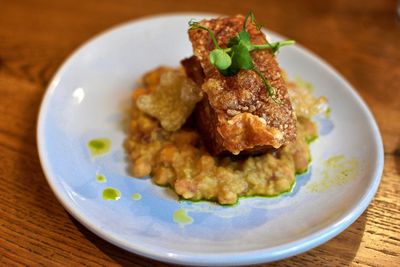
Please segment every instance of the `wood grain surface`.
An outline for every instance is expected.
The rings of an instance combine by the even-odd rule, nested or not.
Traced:
[[[0,0],[0,265],[9,266],[56,265],[71,266],[86,265],[163,266],[167,265],[131,254],[97,237],[68,215],[49,188],[39,162],[35,138],[37,116],[41,100],[50,79],[60,65],[73,50],[97,33],[122,22],[157,13],[195,11],[229,14],[245,13],[249,10],[255,11],[258,20],[270,29],[294,39],[326,60],[346,77],[368,104],[378,122],[383,138],[385,153],[384,171],[379,191],[369,207],[359,219],[340,235],[323,245],[303,254],[271,264],[277,266],[400,266],[400,39],[400,22],[396,14],[396,0],[320,1],[210,1],[117,0],[45,1]]]

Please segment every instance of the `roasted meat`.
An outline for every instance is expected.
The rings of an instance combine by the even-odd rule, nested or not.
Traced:
[[[203,100],[196,106],[195,113],[199,129],[202,134],[211,153],[217,155],[228,152],[233,154],[259,152],[263,152],[272,148],[276,149],[293,141],[296,136],[296,117],[291,104],[284,79],[275,57],[270,49],[256,50],[251,52],[254,65],[261,71],[275,91],[274,97],[270,96],[261,78],[253,70],[241,70],[233,76],[224,76],[210,63],[209,56],[210,51],[214,49],[214,45],[207,31],[200,29],[191,29],[188,33],[193,46],[194,57],[181,61],[188,76],[201,86],[204,96]],[[244,16],[238,15],[234,17],[204,20],[199,23],[212,30],[216,37],[218,44],[223,48],[227,47],[229,40],[242,30],[244,22]],[[248,23],[247,28],[253,44],[266,44],[266,36],[252,24]]]

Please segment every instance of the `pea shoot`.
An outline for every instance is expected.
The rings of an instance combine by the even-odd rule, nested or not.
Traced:
[[[275,92],[274,89],[260,70],[254,64],[250,52],[254,50],[270,49],[275,55],[282,46],[291,45],[296,42],[292,40],[289,40],[259,45],[252,44],[249,32],[247,30],[248,21],[256,26],[257,30],[261,30],[261,25],[256,23],[253,12],[249,12],[245,18],[243,28],[236,36],[230,39],[226,48],[222,48],[220,47],[212,30],[204,26],[193,20],[189,21],[190,30],[195,29],[199,29],[206,30],[210,36],[214,44],[215,48],[210,52],[209,57],[210,63],[217,68],[222,75],[227,76],[233,76],[241,70],[252,70],[261,78],[268,92],[269,96],[273,97]]]

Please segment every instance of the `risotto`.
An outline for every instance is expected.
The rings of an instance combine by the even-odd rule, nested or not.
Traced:
[[[132,111],[130,125],[130,134],[127,140],[126,145],[132,163],[131,168],[132,175],[136,177],[145,177],[150,175],[154,184],[171,187],[183,199],[216,201],[221,204],[234,204],[241,196],[275,196],[290,191],[295,182],[296,174],[302,173],[306,171],[311,158],[308,144],[317,137],[317,129],[311,117],[326,110],[325,99],[312,96],[310,89],[298,84],[288,82],[288,91],[295,111],[297,115],[297,136],[295,141],[279,149],[275,149],[261,155],[239,155],[213,156],[207,151],[202,137],[192,119],[191,114],[195,105],[202,98],[201,91],[180,69],[158,68],[144,75],[141,87],[134,89]]]

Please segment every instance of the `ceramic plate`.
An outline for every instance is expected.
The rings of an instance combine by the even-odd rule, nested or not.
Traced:
[[[296,185],[290,194],[274,198],[261,197],[241,199],[238,205],[226,207],[206,202],[179,201],[171,190],[152,184],[150,179],[135,179],[129,175],[123,142],[126,135],[124,129],[130,104],[130,96],[137,81],[142,74],[160,65],[179,66],[180,60],[193,54],[187,34],[188,22],[191,18],[207,18],[209,14],[173,14],[143,19],[118,26],[92,39],[76,51],[62,66],[49,85],[41,107],[38,124],[38,146],[42,165],[50,186],[61,203],[73,216],[94,233],[114,244],[131,252],[162,261],[193,265],[239,265],[275,261],[303,252],[323,243],[337,235],[357,219],[366,208],[373,197],[379,184],[383,165],[383,152],[381,138],[376,124],[367,107],[351,86],[338,73],[316,56],[298,45],[283,48],[278,57],[279,63],[291,78],[299,77],[313,84],[315,95],[327,96],[332,111],[329,118],[321,116],[316,118],[321,136],[311,146],[313,160],[308,172],[298,177]],[[112,142],[108,153],[92,158],[87,143],[94,138],[107,138]],[[116,188],[122,193],[118,201],[102,200],[103,190],[109,187]],[[266,30],[272,41],[283,37]],[[106,180],[98,181],[95,175],[102,175]]]

